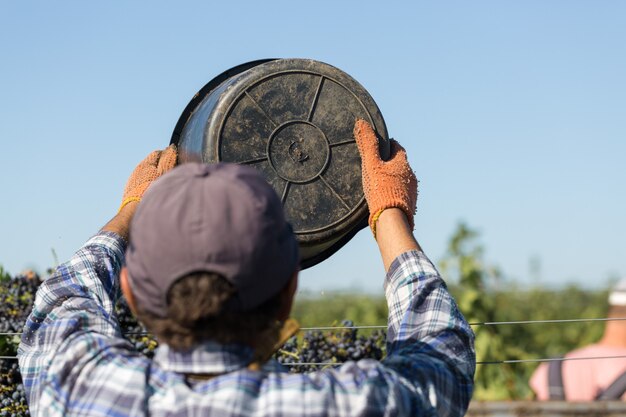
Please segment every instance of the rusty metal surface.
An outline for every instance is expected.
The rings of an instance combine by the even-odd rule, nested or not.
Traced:
[[[484,402],[474,401],[470,405],[467,416],[472,417],[584,417],[626,417],[626,402],[614,401],[582,402],[548,401],[550,402],[524,401],[498,402]]]

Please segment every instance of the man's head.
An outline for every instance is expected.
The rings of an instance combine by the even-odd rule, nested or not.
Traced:
[[[609,304],[609,317],[618,318],[626,318],[626,279],[622,279],[610,291],[608,300]]]
[[[230,164],[202,164],[188,163],[175,168],[154,182],[145,194],[131,224],[129,244],[126,255],[126,268],[122,274],[122,288],[139,318],[162,341],[175,348],[187,348],[206,339],[228,342],[252,343],[259,333],[278,319],[284,319],[288,315],[296,283],[299,259],[297,242],[289,224],[285,220],[280,199],[258,171],[248,167]]]

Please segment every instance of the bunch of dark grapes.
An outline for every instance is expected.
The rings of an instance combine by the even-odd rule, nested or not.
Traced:
[[[17,362],[14,360],[0,360],[0,417],[24,417],[30,415],[25,396],[25,392]]]
[[[21,333],[26,320],[32,309],[35,294],[37,289],[41,282],[40,277],[36,274],[32,272],[27,272],[11,279],[5,280],[0,287],[0,334],[0,356],[7,356],[15,354],[16,347],[19,342],[19,338],[16,334]]]
[[[22,332],[25,322],[32,309],[36,292],[42,281],[38,274],[28,271],[3,282],[0,286],[0,328],[0,356],[15,356],[19,338],[18,334]],[[156,342],[137,321],[132,314],[124,298],[121,297],[116,307],[116,312],[122,331],[138,350],[147,356],[152,357]]]
[[[154,337],[148,333],[146,329],[142,326],[132,314],[124,297],[120,297],[116,306],[116,314],[124,337],[130,341],[134,345],[135,349],[151,359],[154,355],[154,351],[158,345]]]
[[[316,330],[304,332],[301,338],[293,337],[276,353],[275,358],[284,365],[289,367],[290,371],[294,373],[312,372],[330,366],[336,366],[348,361],[357,361],[365,358],[380,360],[384,355],[386,336],[383,331],[375,330],[366,335],[358,334],[358,330],[351,321],[344,320],[338,328],[323,332]]]
[[[26,320],[32,309],[36,291],[41,282],[40,277],[32,272],[26,272],[13,278],[4,280],[0,286],[0,356],[8,357],[13,359],[0,359],[0,417],[22,417],[30,415],[26,401],[24,388],[17,361],[15,358],[19,341],[19,335],[22,331]]]

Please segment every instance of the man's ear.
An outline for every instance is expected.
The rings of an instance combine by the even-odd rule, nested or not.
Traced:
[[[293,303],[297,289],[298,285],[298,279],[299,269],[296,269],[291,278],[285,286],[281,291],[280,296],[281,303],[281,307],[277,314],[277,319],[282,322],[288,319],[290,315]]]
[[[120,284],[122,293],[126,299],[128,305],[134,315],[136,315],[135,301],[129,282],[128,272],[127,267],[123,266],[120,273]]]

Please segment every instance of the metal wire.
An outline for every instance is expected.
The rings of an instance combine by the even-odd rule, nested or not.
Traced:
[[[557,319],[535,320],[511,321],[479,322],[472,322],[468,324],[471,326],[487,326],[510,325],[544,324],[567,323],[603,322],[612,321],[622,321],[626,320],[626,316],[622,318],[591,318],[569,319]],[[364,326],[333,326],[311,327],[306,327],[300,328],[300,331],[343,330],[352,329],[386,329],[387,325],[368,325]],[[0,332],[0,336],[21,336],[22,332]],[[139,336],[151,334],[148,332],[127,332],[123,335]]]
[[[478,365],[505,364],[528,363],[538,363],[559,361],[562,362],[567,361],[586,360],[615,359],[626,358],[626,354],[621,356],[610,356],[588,357],[566,358],[562,357],[554,358],[546,358],[528,359],[512,360],[490,361],[479,361],[475,363]],[[288,366],[338,366],[344,364],[345,362],[330,363],[318,362],[309,362],[307,363],[283,363],[283,365]]]
[[[609,356],[589,357],[585,357],[567,358],[563,357],[559,358],[553,358],[531,359],[506,360],[496,361],[485,361],[477,362],[477,364],[482,364],[486,365],[493,364],[505,364],[526,363],[549,362],[560,362],[569,361],[586,360],[609,359],[615,359],[626,358],[626,355],[619,355],[617,356]]]
[[[389,326],[383,325],[368,325],[366,326],[338,326],[316,327],[304,327],[300,328],[300,331],[306,331],[327,330],[335,330],[358,329],[385,329]]]
[[[472,322],[468,324],[471,326],[487,326],[510,325],[544,324],[567,323],[601,322],[626,320],[626,318],[582,318],[580,319],[559,319],[537,320],[509,321],[487,322]],[[609,359],[615,359],[626,358],[626,356],[604,356],[600,357],[568,358],[561,357],[557,358],[522,359],[512,360],[486,361],[479,361],[476,365],[506,364],[529,363],[537,363],[557,361],[586,360]],[[312,331],[333,330],[338,331],[342,330],[375,329],[385,329],[389,326],[381,325],[368,325],[366,326],[338,326],[306,327],[300,328],[300,331]],[[339,366],[344,363],[326,363],[310,362],[308,363],[287,363],[282,365],[289,366]],[[123,335],[130,336],[146,336],[151,334],[148,332],[128,332]],[[23,332],[0,332],[0,336],[21,336]],[[0,356],[0,360],[16,360],[17,356]]]
[[[569,323],[596,322],[617,321],[621,321],[626,320],[626,318],[582,318],[578,319],[559,319],[537,320],[511,321],[487,322],[473,322],[468,325],[475,326],[507,325],[528,324],[562,323]]]
[[[535,320],[509,321],[479,322],[470,322],[469,326],[486,326],[509,325],[542,324],[565,323],[574,323],[595,322],[618,321],[626,320],[626,317],[615,318],[613,317],[609,317],[605,318],[589,318],[567,319],[557,319]],[[353,329],[386,329],[387,325],[380,325],[378,326],[339,326],[317,327],[313,327],[301,328],[302,331],[317,330],[330,330]]]
[[[561,362],[569,361],[590,360],[615,359],[621,359],[626,358],[625,354],[620,356],[607,356],[587,357],[565,358],[567,357],[547,358],[526,359],[510,360],[488,361],[479,361],[475,363],[478,365],[507,364],[530,363],[539,363],[560,361]],[[327,363],[323,362],[305,362],[301,363],[283,363],[284,366],[339,366],[345,364],[346,362]],[[17,360],[17,356],[0,356],[0,360]]]

